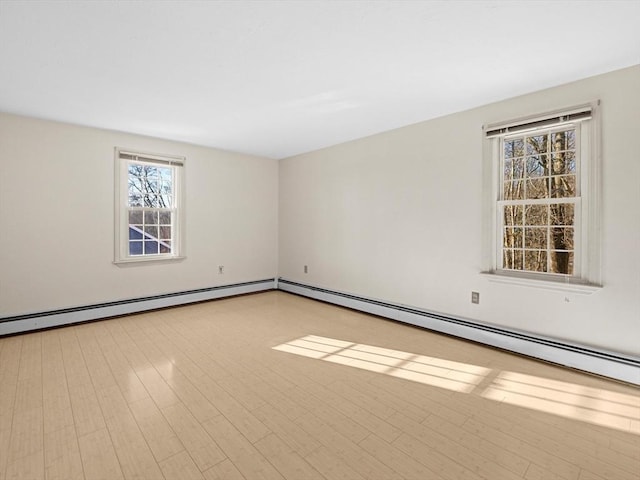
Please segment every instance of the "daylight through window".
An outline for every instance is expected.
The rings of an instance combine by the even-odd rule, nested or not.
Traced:
[[[598,284],[598,188],[599,168],[595,158],[595,139],[592,105],[577,109],[521,122],[515,122],[487,128],[486,136],[491,145],[493,169],[496,178],[494,193],[495,253],[492,272],[524,276],[529,278],[564,279],[572,282]]]
[[[117,156],[119,180],[118,209],[118,231],[116,261],[126,261],[174,258],[180,255],[181,239],[180,235],[181,205],[180,199],[182,171],[185,159],[179,158],[154,156],[117,150]]]
[[[576,216],[579,212],[580,204],[576,148],[576,128],[572,126],[563,126],[558,129],[502,138],[502,182],[501,196],[498,206],[502,223],[501,240],[502,269],[573,275],[575,267],[575,236]]]

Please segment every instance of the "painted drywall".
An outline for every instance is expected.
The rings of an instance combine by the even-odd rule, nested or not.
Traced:
[[[278,161],[152,138],[4,114],[0,114],[0,318],[9,316],[228,284],[275,277],[277,271]],[[178,262],[118,266],[114,265],[114,147],[186,157],[186,259]],[[224,265],[224,275],[218,275],[218,265]]]
[[[290,280],[539,334],[624,353],[640,354],[640,182],[640,65],[611,73],[474,109],[280,161],[279,233],[280,276]],[[482,125],[592,102],[601,99],[602,149],[602,289],[588,295],[491,282],[479,273],[483,270],[483,190]],[[480,291],[480,305],[471,304],[471,291]]]

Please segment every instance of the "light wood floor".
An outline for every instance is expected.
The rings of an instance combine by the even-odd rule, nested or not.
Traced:
[[[270,292],[0,339],[0,479],[229,479],[337,479],[636,480],[640,478],[640,390],[632,387],[281,292]]]

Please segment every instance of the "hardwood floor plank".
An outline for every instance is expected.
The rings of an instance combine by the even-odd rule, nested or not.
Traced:
[[[315,437],[328,451],[339,458],[352,469],[364,477],[371,480],[380,479],[380,480],[402,478],[397,473],[360,447],[353,441],[334,428],[332,424],[326,423],[325,419],[309,413],[296,420],[296,423],[311,435]]]
[[[348,465],[341,459],[322,446],[306,456],[305,459],[328,480],[367,480],[367,478],[362,476]]]
[[[567,480],[576,480],[579,474],[579,467],[559,456],[553,454],[528,443],[519,438],[475,420],[471,419],[464,424],[463,428],[476,435],[489,441],[494,443],[508,451],[528,459],[532,462],[546,469]]]
[[[325,480],[323,476],[297,453],[293,450],[275,434],[271,434],[255,443],[255,447],[265,456],[285,478],[291,480],[303,479],[308,480]]]
[[[67,426],[55,431],[45,434],[44,441],[44,457],[46,480],[79,480],[84,479],[84,475],[78,442],[74,426]]]
[[[220,446],[224,453],[233,463],[238,470],[248,479],[280,480],[284,478],[274,467],[225,417],[221,415],[204,423],[204,427]]]
[[[243,476],[229,459],[227,459],[212,467],[204,472],[204,476],[206,480],[246,480],[244,476]]]
[[[428,478],[438,478],[438,474],[413,458],[377,436],[372,434],[358,444],[370,454],[400,474],[405,480],[420,480]]]
[[[25,480],[23,479],[36,480],[45,479],[44,458],[44,454],[43,450],[39,450],[38,452],[32,453],[13,460],[9,460],[7,465],[5,478],[8,480]]]
[[[415,438],[406,434],[404,434],[392,443],[394,446],[403,452],[439,474],[443,478],[449,480],[478,480],[483,478],[457,462],[442,454],[436,451],[429,446],[421,442]]]
[[[284,415],[269,404],[267,404],[258,409],[253,413],[272,431],[278,435],[291,449],[299,454],[303,457],[320,447],[320,443],[292,420]],[[300,414],[297,414],[294,419],[300,418]]]
[[[146,398],[130,404],[131,411],[156,460],[160,462],[184,450],[185,448],[161,412],[150,398]]]
[[[166,480],[204,480],[204,477],[196,465],[186,451],[182,451],[160,462],[160,466]]]
[[[122,414],[107,418],[106,422],[110,437],[123,474],[126,479],[149,478],[147,479],[162,478],[162,473],[150,449],[131,414],[126,415]]]
[[[206,424],[200,424],[184,405],[179,403],[161,409],[163,415],[176,434],[179,439],[193,459],[200,470],[204,471],[220,462],[226,458],[219,446],[205,430]]]
[[[106,428],[91,432],[78,438],[78,442],[85,476],[86,480],[113,480],[124,479],[122,471],[108,432]]]

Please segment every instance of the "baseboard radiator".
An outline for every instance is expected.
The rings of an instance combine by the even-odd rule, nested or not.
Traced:
[[[564,342],[527,333],[511,330],[395,304],[385,302],[286,280],[287,279],[268,279],[105,303],[0,318],[0,336],[15,334],[113,317],[163,308],[276,289],[375,315],[408,324],[466,339],[562,365],[634,384],[640,386],[640,358]]]
[[[0,318],[0,336],[25,332],[84,322],[162,308],[216,299],[243,294],[272,290],[276,288],[276,278],[213,287],[125,300],[43,312]]]
[[[401,305],[393,304],[299,283],[280,278],[277,282],[277,288],[283,291],[338,305],[412,325],[466,339],[584,371],[634,384],[640,386],[640,358],[565,342],[528,333],[493,326],[459,318],[438,314]]]

